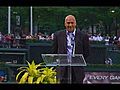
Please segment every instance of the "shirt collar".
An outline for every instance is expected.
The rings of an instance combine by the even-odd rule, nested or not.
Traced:
[[[73,33],[75,37],[75,35],[76,27],[73,32],[68,32],[66,29],[66,34]]]

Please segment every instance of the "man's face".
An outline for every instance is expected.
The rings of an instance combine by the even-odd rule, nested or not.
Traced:
[[[76,27],[76,21],[74,16],[67,16],[65,20],[65,26],[67,31],[72,32],[73,32]]]

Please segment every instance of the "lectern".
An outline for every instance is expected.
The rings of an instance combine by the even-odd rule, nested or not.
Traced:
[[[68,76],[67,78],[68,80],[69,85],[70,84],[72,79],[72,78],[71,74],[72,76],[71,71],[71,67],[76,66],[86,66],[87,65],[85,60],[82,54],[76,54],[73,56],[74,55],[71,56],[67,54],[41,54],[42,57],[44,62],[45,62],[46,66],[50,66],[59,67],[64,66],[68,67],[68,74],[67,72]],[[60,75],[62,72],[59,72]],[[59,80],[62,78],[58,78]]]

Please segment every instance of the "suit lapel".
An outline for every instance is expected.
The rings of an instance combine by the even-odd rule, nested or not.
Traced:
[[[82,41],[81,38],[80,30],[78,29],[77,28],[75,35],[75,52],[76,54],[76,50],[79,48],[77,48],[80,42]]]
[[[75,37],[75,46],[77,44],[79,40],[78,41],[79,37],[79,32],[80,31],[76,30]]]
[[[67,54],[67,41],[66,30],[63,32],[63,42],[64,48]]]

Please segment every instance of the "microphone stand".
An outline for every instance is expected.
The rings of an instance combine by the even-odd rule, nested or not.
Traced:
[[[68,56],[68,83],[71,84],[72,82],[72,67],[71,69],[72,65],[72,57],[75,57],[75,43],[74,41],[73,53]]]

